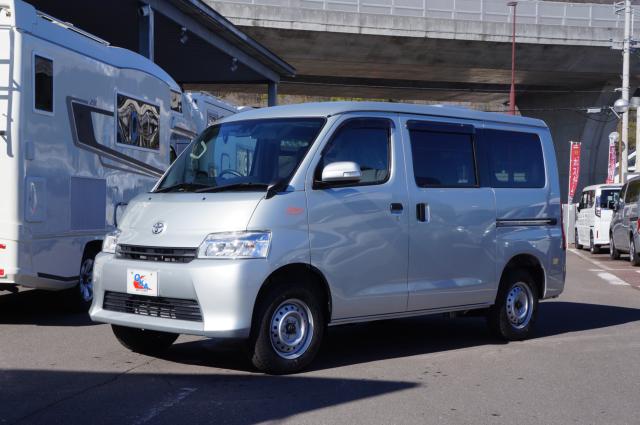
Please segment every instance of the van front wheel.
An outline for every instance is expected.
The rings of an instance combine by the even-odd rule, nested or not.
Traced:
[[[319,349],[324,332],[325,320],[320,301],[323,297],[319,290],[307,285],[278,285],[266,293],[259,302],[256,314],[252,335],[249,346],[249,355],[254,366],[261,371],[273,374],[284,374],[298,372],[311,363]]]
[[[600,247],[594,243],[594,239],[592,231],[590,234],[590,253],[593,254],[599,254],[600,252]]]
[[[146,354],[155,354],[163,351],[169,348],[179,336],[178,334],[156,331],[128,327],[116,325],[112,325],[112,330],[118,341],[125,347],[135,352]]]
[[[574,242],[576,250],[577,249],[582,249],[582,245],[579,242],[578,235],[578,231],[576,228],[575,233],[575,237]]]
[[[537,316],[538,302],[537,290],[533,278],[524,270],[514,270],[506,274],[502,279],[495,304],[489,309],[487,318],[490,329],[498,337],[505,340],[522,340],[528,338],[532,333]]]

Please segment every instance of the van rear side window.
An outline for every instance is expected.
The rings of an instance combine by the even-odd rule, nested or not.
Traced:
[[[545,186],[545,171],[541,143],[537,134],[497,130],[480,130],[479,147],[482,166],[488,168],[482,173],[487,180],[484,184],[495,188],[541,188]]]
[[[48,112],[53,112],[53,61],[49,59],[36,55],[34,55],[34,105],[36,110]]]
[[[472,134],[447,132],[427,131],[419,129],[411,129],[410,134],[414,173],[417,186],[422,187],[473,187],[477,185],[474,159]]]

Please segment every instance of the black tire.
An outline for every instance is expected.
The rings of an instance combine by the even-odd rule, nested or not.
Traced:
[[[100,251],[97,247],[87,247],[84,252],[79,271],[79,282],[72,288],[66,290],[67,305],[69,310],[80,313],[86,313],[91,306],[93,299],[93,267],[95,262],[95,258]]]
[[[593,254],[599,254],[600,252],[600,247],[594,244],[593,232],[590,232],[590,253]]]
[[[506,272],[501,281],[495,304],[488,310],[487,319],[489,327],[493,334],[501,339],[509,341],[516,340],[522,340],[530,337],[533,332],[538,310],[538,291],[534,280],[530,274],[523,270],[512,270]],[[521,292],[527,299],[528,308],[527,313],[520,324],[516,324],[516,317],[513,309],[509,313],[507,305],[516,306],[519,304],[513,301]]]
[[[611,260],[616,260],[620,259],[620,253],[615,246],[614,240],[612,234],[610,234],[609,252]]]
[[[166,350],[175,342],[179,334],[148,330],[112,325],[112,331],[119,342],[125,347],[135,352],[146,354],[156,354]]]
[[[582,249],[583,247],[580,243],[579,245],[578,232],[578,231],[579,230],[575,229],[575,235],[574,244],[576,249]]]
[[[321,290],[309,284],[278,284],[266,292],[258,301],[253,322],[253,327],[248,349],[251,362],[260,371],[271,374],[286,374],[298,372],[310,364],[315,357],[320,347],[324,335],[326,324],[325,315],[323,307],[325,298]],[[303,328],[301,322],[308,322],[306,335],[297,346],[290,347],[273,341],[282,341],[278,338],[277,327],[271,324],[280,317],[284,317],[289,314],[293,315],[290,319],[293,326],[291,333],[296,332]],[[287,347],[293,349],[291,353],[284,352]],[[285,310],[288,306],[292,306],[291,313]],[[275,349],[276,344],[280,346],[280,350]],[[283,356],[296,356],[287,359]],[[290,335],[288,331],[284,331],[286,335]],[[279,323],[288,323],[283,320]],[[305,336],[305,331],[300,333]],[[285,316],[281,314],[284,310]],[[300,321],[294,319],[299,317]]]
[[[629,254],[629,258],[632,265],[633,266],[640,266],[640,256],[636,249],[634,238],[635,237],[631,236],[630,241]]]

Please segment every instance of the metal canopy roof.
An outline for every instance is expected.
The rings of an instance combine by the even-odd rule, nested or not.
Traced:
[[[259,43],[241,31],[225,18],[200,0],[68,0],[62,1],[40,0],[26,0],[38,10],[70,23],[115,45],[145,54],[144,40],[152,34],[152,54],[147,53],[180,84],[212,84],[277,83],[281,77],[295,76],[295,69]],[[140,7],[146,4],[153,10],[151,29],[145,24]]]

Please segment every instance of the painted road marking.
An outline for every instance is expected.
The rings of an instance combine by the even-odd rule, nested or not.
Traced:
[[[615,271],[631,271],[628,269],[619,269],[610,267],[587,256],[575,249],[569,249],[569,251],[599,268],[597,269],[588,269],[588,271],[594,272],[599,277],[608,283],[612,285],[623,286],[631,286],[629,283],[621,279],[610,272]]]
[[[146,423],[150,421],[164,411],[174,406],[179,403],[190,395],[198,389],[196,388],[186,387],[180,389],[179,393],[169,396],[159,404],[156,405],[147,410],[147,412],[141,417],[133,422],[134,425],[141,425]]]
[[[609,284],[614,285],[626,286],[630,286],[630,284],[626,282],[614,275],[610,273],[604,272],[602,272],[597,274],[600,278],[608,282]]]

